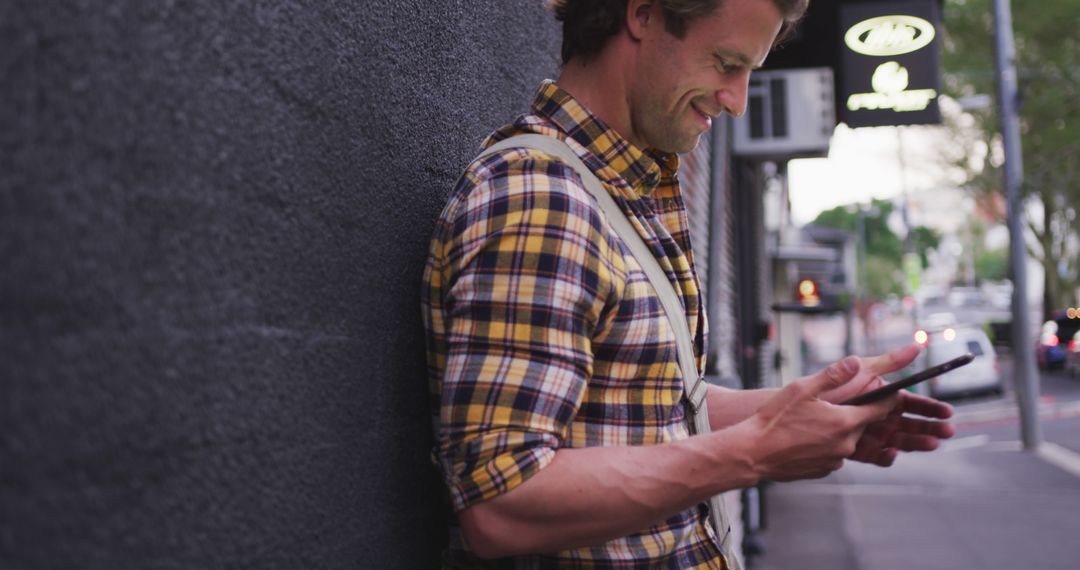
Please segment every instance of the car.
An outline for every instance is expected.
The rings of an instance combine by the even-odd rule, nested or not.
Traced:
[[[929,367],[938,365],[968,353],[974,354],[975,358],[971,363],[946,373],[929,381],[929,394],[936,398],[947,398],[980,393],[1002,394],[1004,387],[996,352],[990,340],[984,331],[978,328],[963,326],[954,326],[927,333],[926,352]]]
[[[956,326],[957,320],[954,314],[950,312],[935,312],[922,317],[920,321],[920,328],[915,332],[914,337],[915,341],[921,345],[926,346],[932,334],[936,332],[939,333],[947,328]]]
[[[1080,377],[1080,329],[1073,336],[1067,347],[1066,361],[1065,366],[1066,370],[1070,375]]]
[[[1071,318],[1063,314],[1047,321],[1042,326],[1039,338],[1036,343],[1036,361],[1040,369],[1048,370],[1062,368],[1066,363],[1069,342],[1080,329],[1080,318]]]

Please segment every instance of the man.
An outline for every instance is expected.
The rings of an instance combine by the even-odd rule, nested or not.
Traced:
[[[833,404],[882,383],[879,376],[907,365],[919,352],[914,345],[875,359],[848,358],[780,390],[730,391],[710,385],[706,400],[713,432],[691,436],[673,332],[643,271],[583,187],[583,178],[564,162],[540,151],[515,147],[474,161],[462,176],[438,222],[424,276],[423,299],[437,443],[434,456],[444,475],[454,512],[446,567],[484,567],[483,559],[508,557],[505,567],[724,568],[722,540],[708,523],[708,497],[762,481],[825,477],[848,458],[888,466],[900,451],[930,450],[951,433],[947,405],[906,393],[865,407]],[[567,0],[555,7],[564,24],[563,70],[558,80],[541,84],[530,113],[494,134],[484,146],[520,133],[537,133],[564,141],[601,181],[654,253],[683,303],[700,368],[706,330],[674,153],[689,151],[720,113],[743,114],[749,72],[762,63],[777,37],[802,15],[806,0]]]

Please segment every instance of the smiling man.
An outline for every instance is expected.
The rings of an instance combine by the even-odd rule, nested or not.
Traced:
[[[565,0],[554,7],[564,27],[562,72],[558,80],[541,84],[529,113],[493,134],[483,146],[506,145],[473,161],[458,182],[438,222],[425,269],[422,302],[427,338],[437,459],[453,508],[447,568],[721,568],[738,566],[723,518],[715,528],[708,498],[766,480],[824,477],[851,458],[888,467],[900,451],[931,450],[952,433],[947,405],[907,393],[863,407],[834,404],[881,383],[880,375],[903,368],[919,353],[914,345],[874,359],[848,358],[780,390],[730,391],[709,385],[702,405],[687,398],[683,377],[700,378],[707,329],[679,182],[677,153],[691,150],[720,114],[743,114],[749,75],[805,10],[807,0]],[[675,329],[640,263],[586,185],[609,195],[656,260],[680,301],[697,368],[685,375],[679,363]],[[584,163],[583,172],[551,152],[506,140],[521,134],[543,135],[565,146]],[[704,409],[712,430],[694,427],[693,415]]]

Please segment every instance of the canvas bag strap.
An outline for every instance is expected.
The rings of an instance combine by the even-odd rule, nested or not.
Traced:
[[[682,304],[672,284],[649,248],[600,181],[567,144],[552,137],[536,134],[522,134],[505,139],[486,149],[477,159],[512,148],[531,148],[559,158],[579,174],[587,191],[595,198],[608,223],[627,246],[646,274],[658,297],[676,337],[678,358],[683,380],[683,386],[688,404],[689,422],[692,433],[701,434],[710,432],[706,398],[707,384],[698,370],[688,323]],[[743,570],[734,548],[730,545],[731,527],[722,495],[710,498],[710,518],[721,544],[729,570]]]

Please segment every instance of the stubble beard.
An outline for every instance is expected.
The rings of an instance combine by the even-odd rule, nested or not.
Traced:
[[[701,137],[708,129],[695,133],[684,125],[688,118],[688,114],[696,113],[692,107],[687,107],[682,114],[672,116],[656,107],[645,111],[639,122],[644,145],[648,148],[667,153],[686,153],[692,151],[697,146]]]

